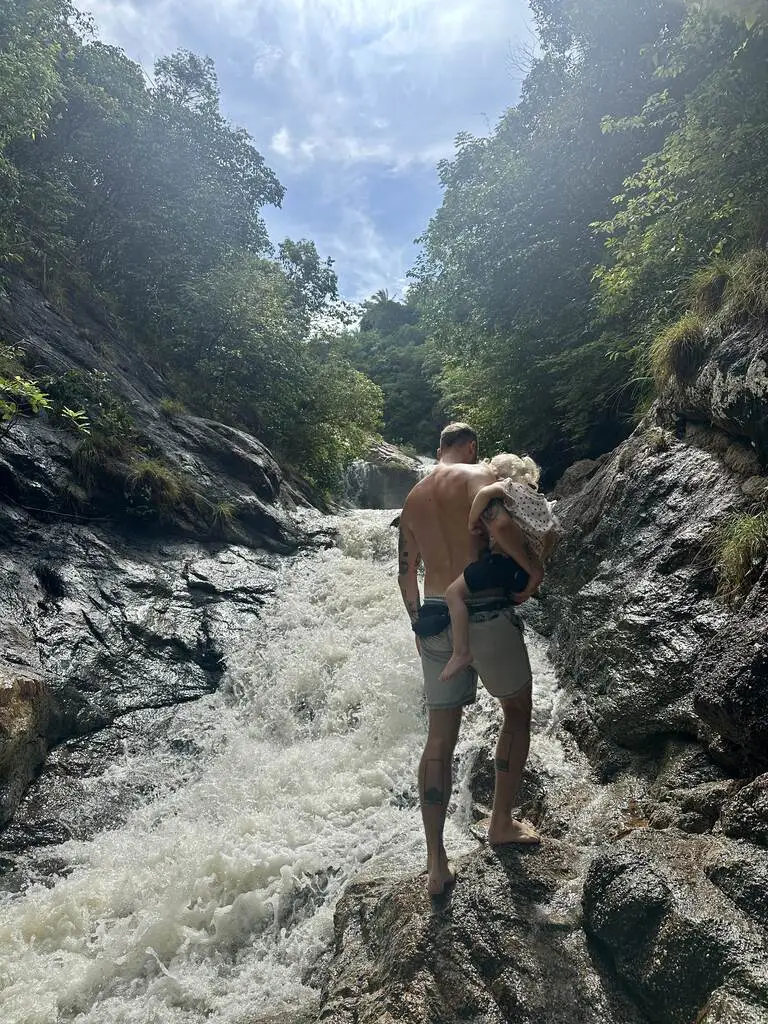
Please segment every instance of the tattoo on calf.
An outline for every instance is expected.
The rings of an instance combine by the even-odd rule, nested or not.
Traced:
[[[497,771],[505,773],[509,771],[513,738],[511,734],[502,732],[498,744],[495,761],[495,766]]]
[[[444,766],[442,761],[438,759],[431,759],[426,762],[424,774],[423,787],[423,800],[426,805],[437,806],[443,806],[445,801],[443,787]]]

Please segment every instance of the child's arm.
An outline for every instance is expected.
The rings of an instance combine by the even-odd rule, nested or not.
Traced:
[[[469,528],[470,532],[476,532],[480,529],[479,522],[485,510],[492,501],[497,498],[502,499],[505,493],[503,485],[499,482],[496,482],[483,487],[478,491],[473,500],[469,516]]]
[[[482,513],[482,517],[489,534],[499,549],[518,563],[529,574],[529,582],[525,590],[515,596],[516,603],[521,603],[536,592],[544,577],[544,569],[539,559],[531,549],[522,530],[506,509],[501,498],[495,498]]]

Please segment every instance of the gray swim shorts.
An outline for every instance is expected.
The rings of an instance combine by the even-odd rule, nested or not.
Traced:
[[[452,654],[452,631],[450,626],[437,635],[420,638],[421,656],[426,704],[429,709],[450,709],[472,704],[476,699],[478,674],[489,693],[500,700],[512,697],[531,684],[532,676],[529,659],[523,636],[522,625],[513,606],[489,611],[482,611],[483,598],[470,599],[467,603],[470,613],[470,646],[474,663],[445,682],[440,681],[439,676]],[[441,599],[426,598],[425,603],[437,602],[446,605]]]

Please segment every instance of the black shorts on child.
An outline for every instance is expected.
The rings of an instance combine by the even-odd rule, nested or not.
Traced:
[[[463,574],[466,585],[470,593],[493,589],[501,589],[515,593],[524,591],[529,581],[529,574],[517,564],[514,559],[506,555],[497,553],[487,553],[479,559],[466,567]]]

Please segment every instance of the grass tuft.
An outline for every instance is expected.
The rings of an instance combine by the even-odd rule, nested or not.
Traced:
[[[126,480],[126,491],[138,504],[147,506],[161,512],[168,512],[182,505],[189,490],[186,484],[176,472],[158,459],[143,459],[132,464]]]
[[[738,514],[730,518],[720,530],[716,540],[715,567],[718,578],[718,592],[728,600],[735,600],[746,595],[757,580],[768,558],[768,512]]]
[[[680,382],[690,381],[702,364],[708,348],[703,322],[700,316],[694,313],[687,313],[679,320],[662,331],[651,344],[650,355],[651,369],[659,389],[663,388],[672,378]]]
[[[211,518],[212,526],[217,529],[222,530],[232,526],[237,516],[237,509],[235,503],[228,501],[222,501],[213,505],[211,511]]]
[[[186,413],[186,408],[180,400],[172,398],[163,398],[160,403],[159,408],[162,415],[169,419]]]
[[[761,249],[754,249],[748,251],[730,264],[730,279],[725,290],[722,304],[716,318],[717,325],[723,333],[753,321],[763,322],[768,319],[768,251]]]
[[[722,307],[726,291],[733,277],[733,268],[731,263],[723,259],[717,259],[707,266],[700,269],[693,275],[684,288],[684,295],[692,311],[700,317],[709,318],[715,315]]]

